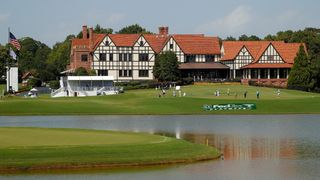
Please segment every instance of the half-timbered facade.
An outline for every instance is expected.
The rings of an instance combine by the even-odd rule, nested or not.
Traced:
[[[242,83],[248,83],[248,79],[249,80],[257,81],[259,83],[269,84],[273,84],[277,86],[286,86],[287,81],[291,67],[293,66],[294,60],[298,51],[300,46],[305,44],[297,43],[287,43],[280,41],[224,41],[221,49],[222,57],[220,61],[230,67],[230,77],[242,79]]]
[[[178,34],[170,35],[168,32],[168,27],[159,27],[159,34],[98,34],[94,33],[91,27],[88,32],[87,26],[83,26],[83,39],[72,39],[71,58],[68,73],[79,67],[83,67],[87,69],[93,69],[100,76],[113,76],[116,81],[145,80],[150,80],[154,79],[153,72],[156,56],[162,52],[171,51],[175,53],[180,64],[179,67],[184,77],[191,77],[196,81],[209,81],[216,79],[238,78],[246,82],[250,79],[262,81],[263,80],[281,82],[280,84],[286,83],[289,73],[301,43],[287,43],[280,41],[223,41],[221,48],[218,37],[209,37],[202,34]]]
[[[104,40],[100,42],[94,50],[93,55],[93,60],[92,69],[96,70],[98,75],[106,75],[113,76],[117,81],[138,80],[152,80],[153,78],[152,70],[154,65],[155,59],[155,52],[151,46],[143,35],[133,34],[119,35],[121,34],[111,34],[105,36]]]

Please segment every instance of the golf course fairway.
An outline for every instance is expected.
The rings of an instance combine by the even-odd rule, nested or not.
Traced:
[[[20,171],[24,171],[52,169],[74,169],[78,168],[113,167],[118,167],[152,165],[179,163],[184,163],[219,158],[220,152],[215,148],[197,144],[190,143],[186,141],[167,137],[142,133],[119,132],[99,130],[69,129],[41,128],[20,127],[0,127],[0,173]]]

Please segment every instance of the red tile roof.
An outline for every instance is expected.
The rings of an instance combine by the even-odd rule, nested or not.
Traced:
[[[130,47],[134,45],[134,44],[138,39],[141,35],[139,34],[108,34],[108,35],[113,42],[114,42],[116,46],[121,46]]]
[[[206,37],[202,35],[172,35],[173,39],[174,39],[181,49],[185,54],[204,54],[202,55],[211,54],[218,54],[222,53],[220,51],[219,39],[216,37]]]
[[[247,47],[246,48],[252,56],[254,60],[253,63],[256,63],[260,58],[263,54],[270,44],[272,44],[276,50],[286,63],[293,63],[300,46],[301,45],[305,45],[301,43],[286,43],[282,41],[224,41],[223,44],[224,51],[225,53],[221,60],[222,61],[230,60],[234,60],[239,52],[243,47]]]
[[[160,53],[160,52],[162,49],[167,39],[167,36],[156,35],[148,34],[144,34],[143,36],[150,45],[152,48],[156,53]]]
[[[90,47],[90,39],[80,39],[74,38],[76,39],[72,39],[72,47],[81,46],[86,46],[83,48],[90,48],[89,45]],[[106,35],[104,34],[95,34],[94,32],[93,37],[93,43],[91,48],[94,48],[103,40]]]

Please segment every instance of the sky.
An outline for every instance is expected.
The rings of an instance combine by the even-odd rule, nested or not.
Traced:
[[[158,32],[158,26],[169,26],[169,34],[190,34],[195,33],[224,38],[230,36],[238,37],[243,34],[252,35],[263,37],[269,34],[274,34],[279,31],[304,29],[306,27],[312,27],[319,28],[320,24],[320,1],[318,0],[207,0],[0,0],[0,44],[5,44],[8,40],[8,27],[17,38],[27,37],[31,37],[50,46],[54,45],[56,42],[63,41],[68,34],[76,34],[81,31],[82,25],[94,26],[99,23],[102,27],[112,28],[115,32],[123,27],[137,23],[148,30],[154,32]]]

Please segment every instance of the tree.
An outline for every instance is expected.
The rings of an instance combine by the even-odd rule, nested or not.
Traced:
[[[127,26],[118,31],[117,34],[152,34],[152,32],[148,31],[144,28],[137,24],[132,24],[134,25]]]
[[[153,69],[153,73],[155,77],[156,78],[160,81],[162,82],[167,81],[175,81],[179,80],[180,76],[180,72],[178,68],[179,66],[179,64],[175,53],[170,51],[168,51],[163,53],[162,53],[157,56],[155,61],[155,65]]]
[[[8,52],[8,49],[5,47],[0,45],[0,80],[6,73],[6,65],[8,64],[12,64],[14,60],[11,57]]]
[[[49,53],[50,55],[51,50],[47,45],[39,41],[37,41],[29,37],[28,37],[21,39],[20,43],[21,45],[21,49],[19,52],[18,62],[19,70],[22,74],[28,71],[32,70],[36,71],[42,81],[46,79],[42,78],[46,76],[46,72],[44,71],[46,68],[46,63]]]
[[[47,80],[52,80],[56,79],[60,76],[60,72],[64,71],[69,63],[70,61],[71,43],[71,39],[72,39],[76,36],[72,35],[69,35],[63,42],[59,42],[54,45],[52,50],[50,54],[49,54],[46,62]]]
[[[244,34],[245,35],[241,35],[239,38],[239,41],[257,41],[261,40],[258,36],[254,35],[248,36]]]
[[[111,28],[102,28],[98,23],[93,30],[94,33],[101,34],[111,34],[113,33],[113,29]],[[82,38],[83,36],[83,35],[81,30],[76,37],[78,38]],[[89,29],[87,29],[88,34],[89,33]]]
[[[225,40],[226,41],[236,41],[236,38],[232,36],[228,36]]]
[[[293,89],[310,90],[310,89],[312,86],[312,78],[310,66],[310,62],[308,57],[305,51],[304,46],[301,45],[298,52],[296,57],[294,60],[294,64],[290,72],[289,78],[288,81],[288,87]]]
[[[88,76],[88,74],[87,70],[83,67],[80,67],[76,69],[74,73],[75,76]]]

